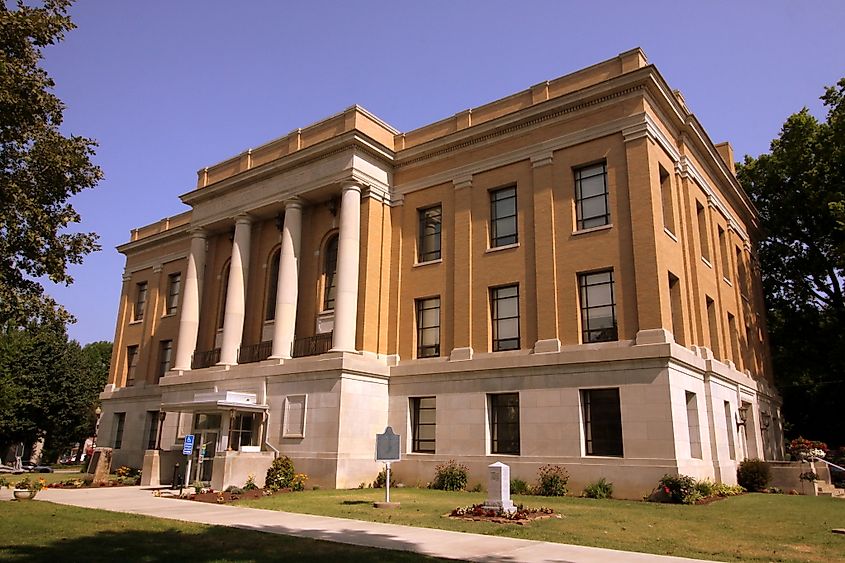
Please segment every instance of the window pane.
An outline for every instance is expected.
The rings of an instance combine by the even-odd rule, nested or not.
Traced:
[[[587,455],[612,456],[623,456],[620,401],[618,389],[594,389],[581,391],[582,399],[582,412],[585,428],[585,451]]]
[[[581,204],[582,216],[585,220],[596,217],[603,216],[606,214],[606,208],[604,196],[592,198],[583,200]]]
[[[575,171],[575,186],[577,229],[584,229],[609,224],[609,211],[607,207],[607,194],[606,167],[604,163],[580,169]]]
[[[583,178],[580,182],[580,194],[581,198],[588,198],[592,196],[603,195],[605,194],[605,184],[604,175]]]

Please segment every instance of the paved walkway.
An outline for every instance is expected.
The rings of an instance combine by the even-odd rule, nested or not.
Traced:
[[[77,490],[46,489],[38,493],[37,499],[63,504],[215,525],[220,525],[363,546],[408,551],[439,557],[481,562],[515,562],[536,563],[552,562],[605,563],[610,562],[639,563],[649,561],[661,563],[701,561],[690,559],[646,554],[572,545],[361,521],[188,501],[155,497],[150,490],[137,487],[116,487],[112,488]],[[11,497],[4,492],[2,498]]]

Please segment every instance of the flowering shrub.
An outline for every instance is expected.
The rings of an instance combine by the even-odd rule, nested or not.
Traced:
[[[133,478],[141,476],[141,471],[142,470],[123,465],[115,470],[115,475],[121,478]]]
[[[468,478],[468,466],[449,459],[448,463],[438,464],[435,468],[435,477],[429,488],[451,491],[457,491],[466,489]]]
[[[825,458],[829,450],[828,446],[824,442],[807,440],[801,436],[792,440],[787,447],[787,451],[795,461],[802,461],[810,457]]]
[[[254,474],[249,474],[246,482],[243,487],[243,490],[249,491],[250,490],[254,490],[258,489],[258,487],[254,479]]]
[[[292,460],[286,456],[275,458],[267,472],[265,482],[265,488],[273,492],[277,491],[281,489],[291,487],[295,474],[294,466]]]
[[[536,494],[543,496],[565,496],[567,493],[567,486],[569,475],[563,466],[547,464],[540,467],[538,471],[538,483],[536,489]]]
[[[307,475],[302,473],[298,473],[294,475],[294,476],[291,482],[291,489],[294,491],[303,491],[305,487],[305,483],[308,479]]]
[[[693,504],[703,496],[699,491],[695,479],[689,476],[683,475],[679,475],[675,476],[666,474],[658,483],[659,489],[668,496],[671,502],[683,504]]]

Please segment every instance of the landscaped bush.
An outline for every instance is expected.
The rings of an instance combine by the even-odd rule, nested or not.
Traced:
[[[760,492],[765,491],[770,480],[770,470],[768,465],[765,461],[757,459],[751,459],[741,462],[737,472],[737,480],[740,486],[749,491],[756,492]]]
[[[702,498],[706,498],[715,495],[716,484],[708,479],[704,479],[695,482],[695,487],[698,492]]]
[[[569,475],[565,468],[559,465],[554,465],[548,464],[540,467],[538,471],[538,481],[536,490],[536,494],[543,496],[565,496],[567,493],[567,486]]]
[[[666,474],[659,482],[659,487],[669,498],[671,502],[683,504],[693,504],[702,497],[698,489],[695,479],[686,475],[679,475],[675,476]]]
[[[267,472],[265,482],[265,488],[273,492],[277,491],[281,489],[290,487],[294,478],[295,472],[292,460],[286,456],[275,458]]]
[[[386,485],[386,468],[383,468],[378,474],[376,478],[372,484],[372,488],[384,488]],[[390,486],[393,487],[396,485],[395,474],[391,472]]]
[[[613,484],[602,477],[602,478],[597,481],[586,486],[583,491],[583,496],[587,498],[600,499],[607,499],[612,498],[613,488]]]
[[[243,490],[247,491],[251,490],[255,490],[259,488],[255,482],[254,478],[254,474],[249,474],[246,482],[244,486],[243,485]]]
[[[447,463],[438,464],[435,468],[435,477],[429,488],[450,491],[457,491],[466,489],[468,478],[468,466],[449,459]]]
[[[712,495],[720,497],[726,497],[739,495],[745,493],[746,489],[739,485],[730,485],[723,483],[717,483],[713,485],[713,490]]]
[[[305,487],[305,483],[308,479],[307,475],[302,473],[298,473],[294,475],[291,483],[291,487],[293,491],[304,491]],[[390,484],[393,484],[392,479]]]
[[[234,485],[231,485],[225,489],[225,492],[238,495],[243,494],[244,490]]]
[[[116,469],[114,474],[121,478],[132,478],[136,477],[140,478],[141,474],[141,470],[124,465]]]
[[[511,494],[526,495],[531,494],[531,489],[527,482],[521,479],[515,478],[510,481],[510,490]]]

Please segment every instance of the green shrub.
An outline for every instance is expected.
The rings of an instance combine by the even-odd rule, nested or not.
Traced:
[[[559,465],[554,465],[548,464],[540,467],[538,471],[538,481],[536,490],[536,494],[543,496],[565,496],[567,493],[567,485],[569,477],[568,473],[565,468]]]
[[[587,498],[600,499],[607,499],[612,498],[613,488],[613,484],[602,477],[602,478],[597,481],[586,486],[583,492],[583,496]]]
[[[720,497],[736,496],[745,492],[745,490],[742,486],[738,485],[730,485],[723,483],[718,483],[713,485],[713,494]]]
[[[744,487],[747,491],[758,492],[765,491],[770,480],[770,470],[768,465],[765,461],[758,459],[750,459],[742,462],[737,470],[737,480],[740,486]]]
[[[435,468],[435,476],[430,486],[433,489],[452,491],[465,490],[468,480],[468,469],[466,465],[457,462],[450,459],[447,463],[438,464]]]
[[[531,489],[527,482],[521,479],[515,478],[510,481],[510,490],[511,494],[526,495],[531,494]]]
[[[294,475],[291,483],[291,487],[293,491],[305,491],[305,483],[308,479],[307,475],[302,473],[298,473]]]
[[[481,483],[476,483],[470,490],[469,488],[469,492],[480,493],[484,491],[483,487]]]
[[[674,503],[687,504],[693,504],[702,497],[701,493],[698,491],[696,481],[692,477],[684,475],[679,475],[675,476],[666,474],[659,482],[659,488],[668,496],[670,501]]]
[[[716,484],[708,479],[704,479],[696,482],[695,487],[698,492],[702,498],[710,497],[715,495]]]
[[[372,484],[372,488],[384,488],[386,485],[386,468],[383,468],[378,474],[376,478]],[[390,486],[393,487],[396,485],[395,474],[391,472]]]
[[[226,492],[237,495],[242,494],[244,490],[234,485],[231,485],[225,489],[225,493]]]
[[[293,463],[288,456],[284,456],[275,459],[267,471],[265,482],[265,489],[275,492],[281,489],[291,487],[295,472]]]

